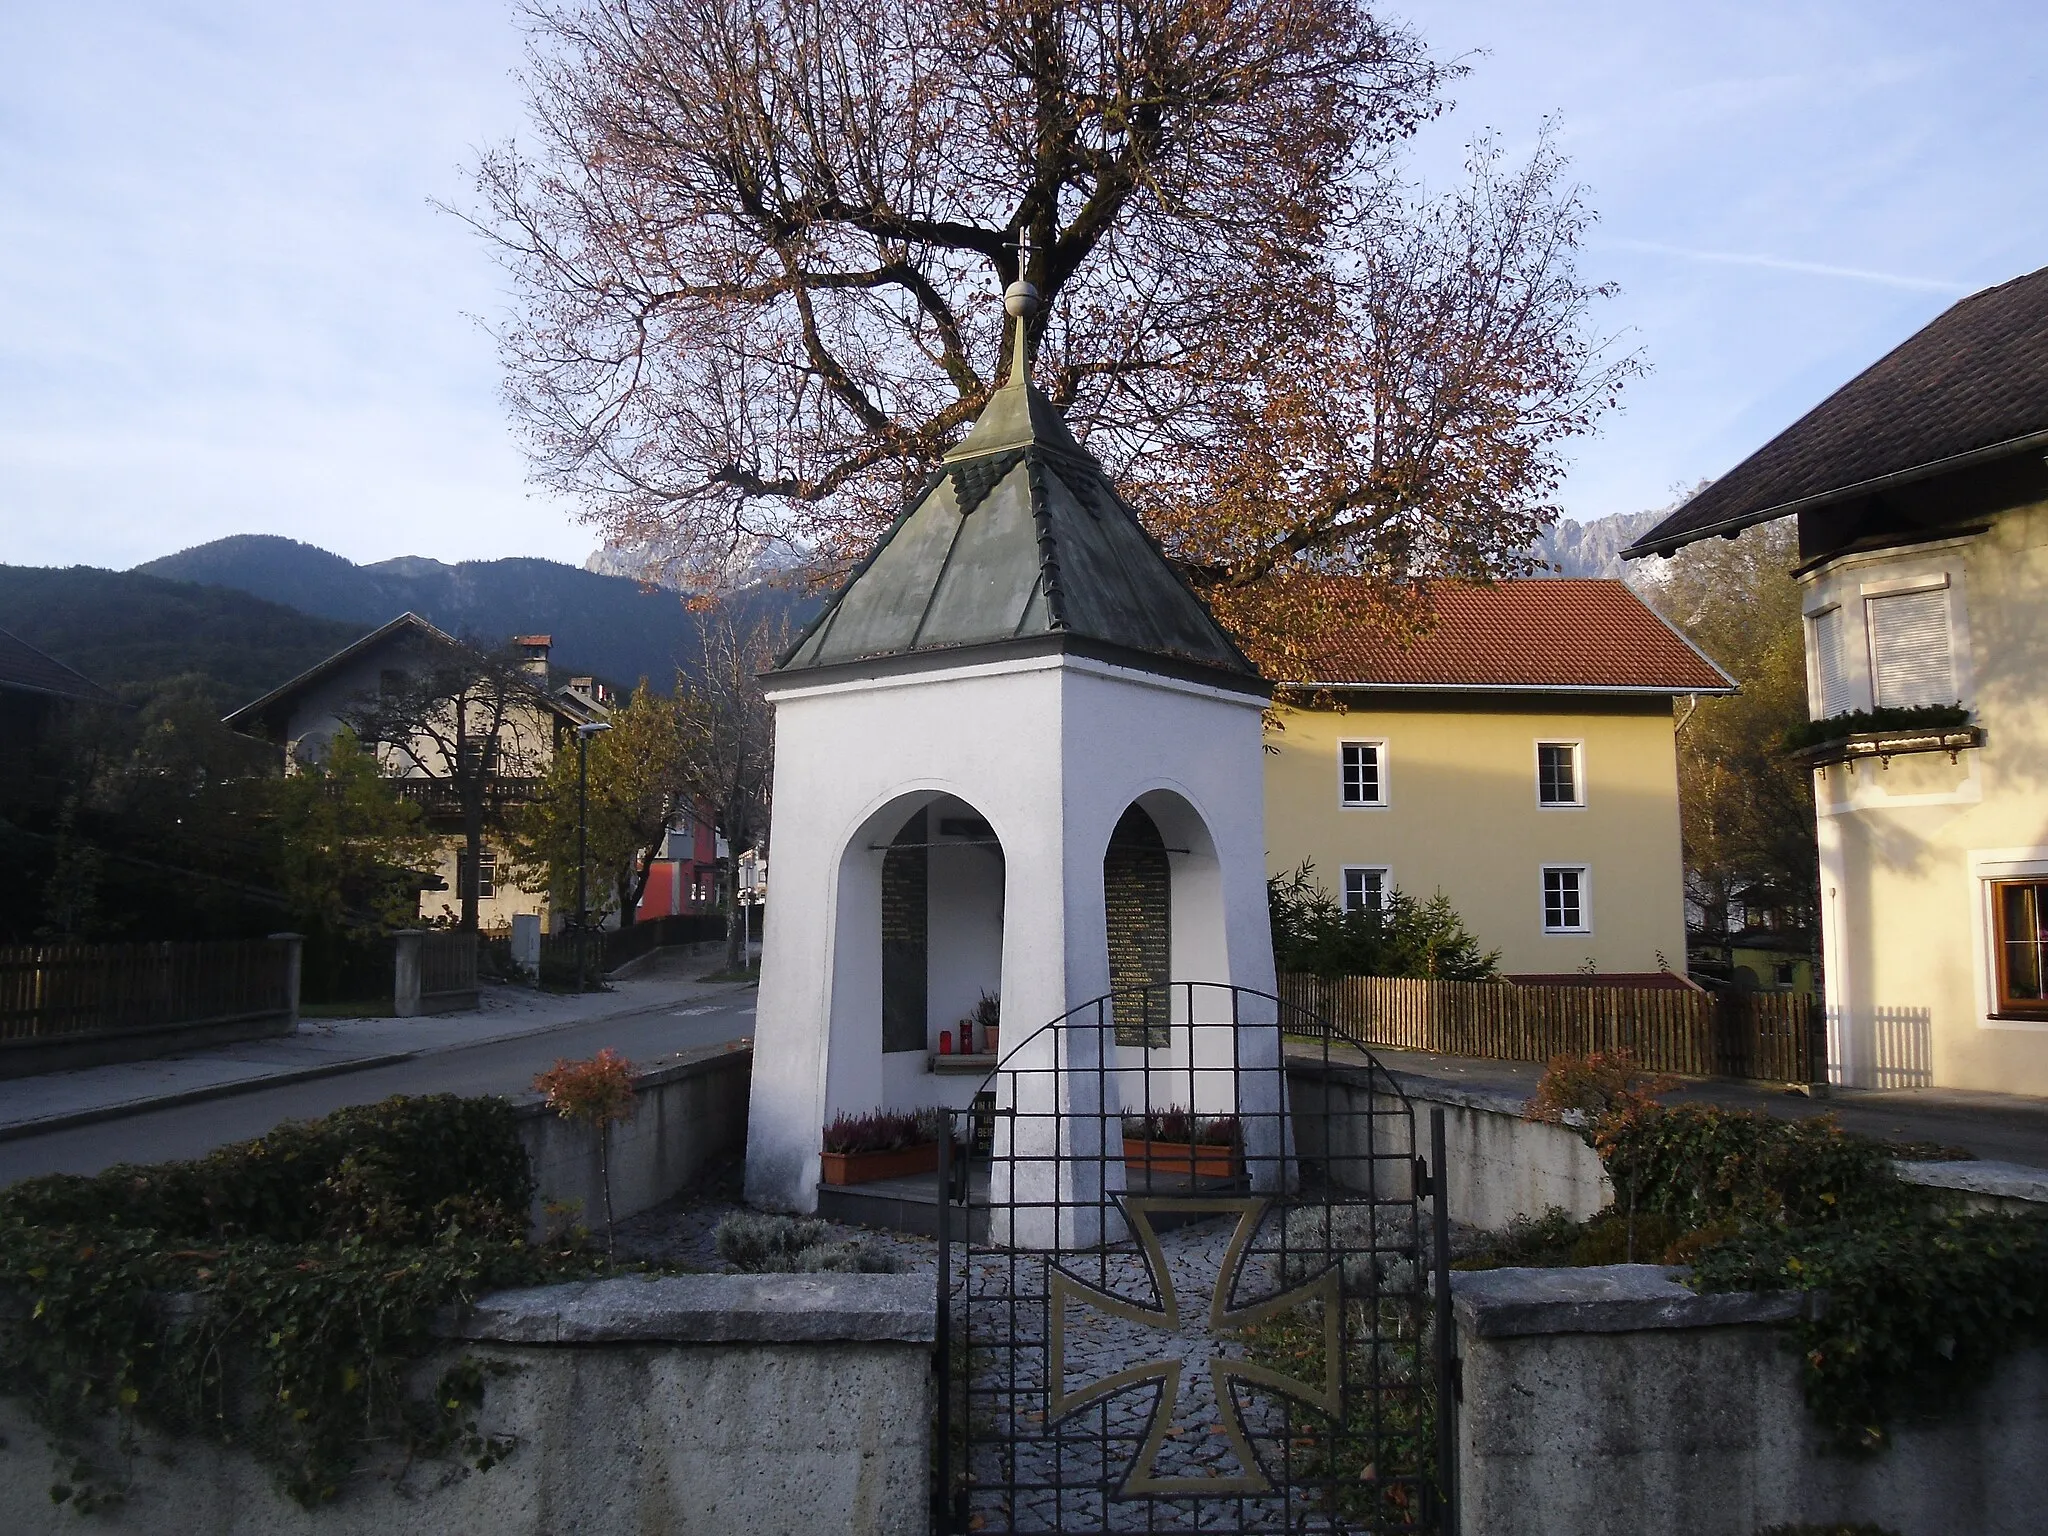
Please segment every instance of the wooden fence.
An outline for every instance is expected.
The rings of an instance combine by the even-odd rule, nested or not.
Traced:
[[[1559,1054],[1627,1050],[1645,1070],[1696,1076],[1723,1076],[1808,1084],[1825,1079],[1826,1055],[1823,1013],[1806,993],[1707,993],[1688,988],[1525,986],[1503,982],[1462,982],[1380,977],[1322,978],[1287,974],[1281,978],[1281,996],[1296,1007],[1330,1020],[1364,1045],[1486,1059],[1540,1062]]]
[[[34,1042],[297,1015],[298,941],[297,937],[224,942],[21,946],[0,948],[0,1042]]]

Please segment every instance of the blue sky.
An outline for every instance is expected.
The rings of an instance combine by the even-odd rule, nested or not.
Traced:
[[[563,506],[531,491],[497,397],[496,359],[475,318],[502,309],[503,283],[477,240],[428,200],[463,200],[473,148],[518,131],[518,38],[511,6],[485,0],[319,6],[168,0],[40,5],[11,0],[0,8],[0,562],[124,566],[232,532],[283,532],[364,561],[411,553],[451,559],[531,553],[580,562],[594,540]],[[1456,111],[1424,133],[1416,169],[1438,181],[1453,175],[1469,137],[1490,129],[1513,151],[1551,117],[1601,219],[1584,252],[1587,274],[1622,285],[1603,320],[1655,368],[1598,436],[1577,446],[1564,504],[1578,518],[1663,505],[1676,489],[1718,473],[1963,293],[2048,264],[2048,157],[2042,153],[2048,24],[2038,6],[1987,1],[1936,7],[1869,0],[1721,4],[1445,2],[1400,8],[1442,55],[1470,56]]]

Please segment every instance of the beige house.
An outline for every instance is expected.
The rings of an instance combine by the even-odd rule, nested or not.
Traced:
[[[1277,708],[1265,775],[1268,870],[1283,875],[1311,860],[1318,881],[1350,907],[1377,905],[1393,888],[1424,899],[1441,890],[1509,975],[1562,979],[1594,972],[1612,981],[1684,976],[1686,937],[1674,729],[1687,697],[1734,692],[1732,680],[1617,581],[1527,580],[1437,589],[1434,627],[1411,645],[1388,644],[1361,618],[1364,587],[1334,578],[1323,584],[1324,626],[1291,696],[1314,702]]]
[[[1834,722],[1802,755],[1815,773],[1823,952],[1832,1075],[1841,1083],[1880,1087],[1947,1086],[2048,1095],[2048,657],[2048,268],[1962,300],[1686,504],[1626,553],[1667,555],[1686,542],[1797,515],[1812,719]]]
[[[603,719],[608,712],[601,687],[585,676],[552,683],[549,665],[550,636],[517,637],[526,676],[488,726],[478,722],[468,728],[489,738],[471,744],[491,764],[484,846],[473,871],[468,864],[459,798],[449,776],[447,742],[461,734],[452,730],[414,733],[410,742],[378,742],[379,768],[397,782],[402,795],[421,804],[440,839],[439,887],[421,891],[420,918],[426,922],[454,922],[460,915],[462,889],[474,880],[480,929],[507,929],[515,915],[549,915],[546,893],[525,890],[516,883],[496,837],[505,812],[534,795],[561,744],[577,725]],[[230,728],[274,742],[285,752],[286,772],[323,753],[350,714],[425,672],[458,646],[453,638],[418,616],[407,612],[225,718]]]

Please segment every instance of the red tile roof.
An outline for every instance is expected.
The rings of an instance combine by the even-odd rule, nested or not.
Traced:
[[[1509,579],[1486,587],[1447,583],[1431,588],[1432,627],[1409,643],[1391,638],[1368,618],[1371,588],[1363,578],[1320,578],[1317,602],[1324,626],[1305,646],[1312,675],[1295,681],[1316,684],[1409,689],[1607,691],[1681,694],[1731,692],[1734,682],[1618,580]]]

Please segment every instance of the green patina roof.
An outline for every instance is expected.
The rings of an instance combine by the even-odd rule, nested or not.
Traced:
[[[783,672],[1059,636],[1255,680],[1257,670],[1178,575],[1115,490],[1102,468],[1073,437],[1060,413],[1013,360],[1008,381],[996,391],[968,436],[946,456],[941,470],[827,605],[776,670]]]

